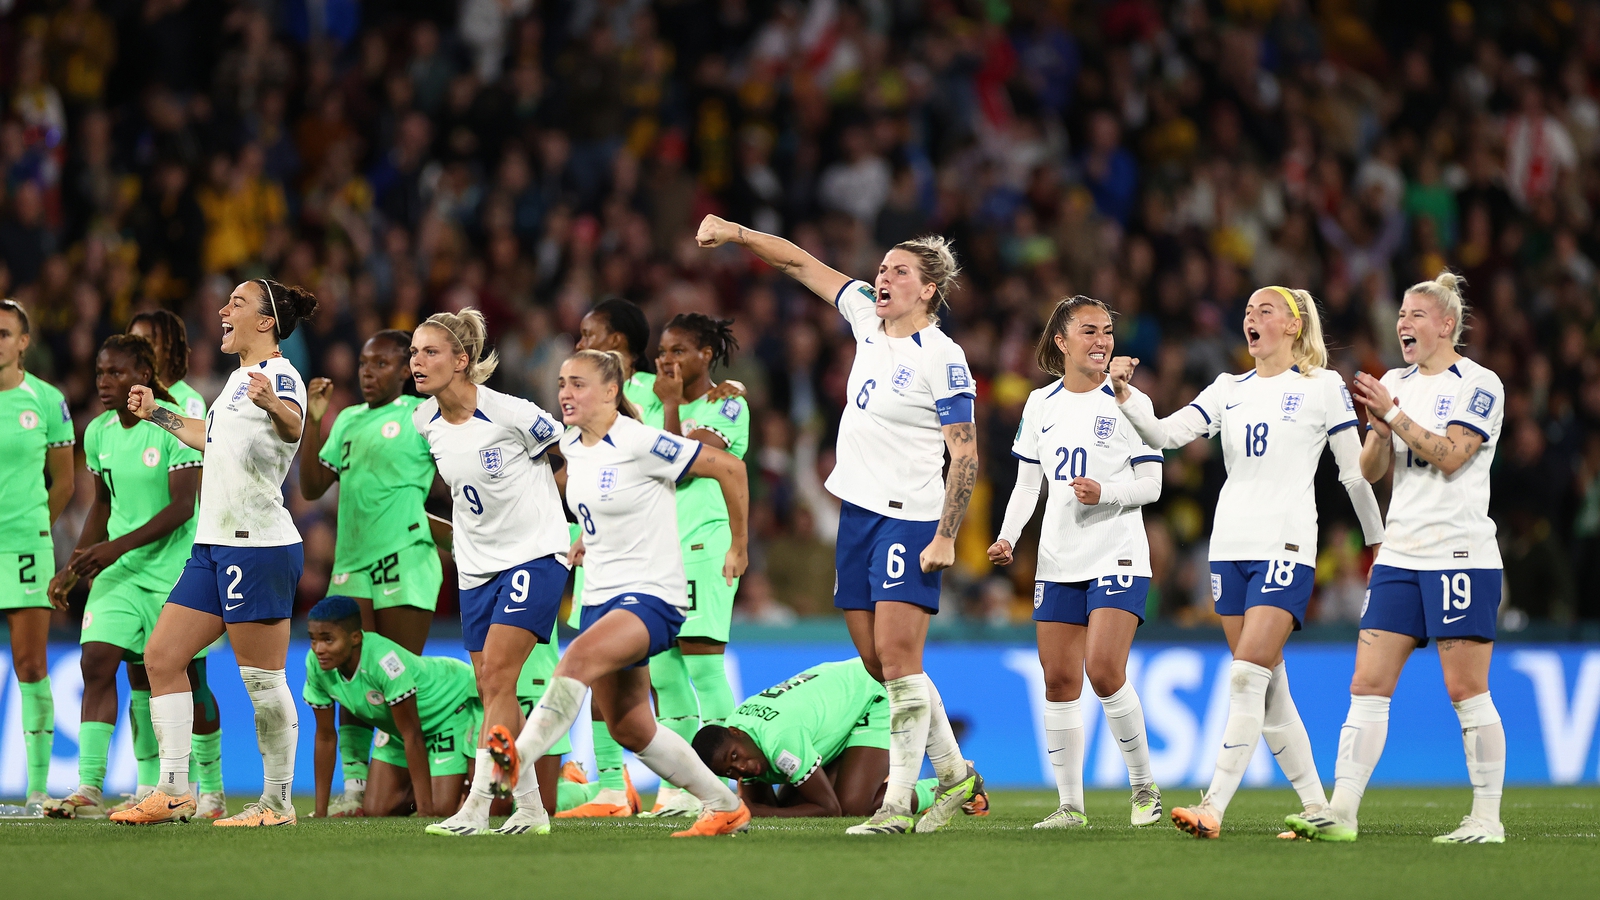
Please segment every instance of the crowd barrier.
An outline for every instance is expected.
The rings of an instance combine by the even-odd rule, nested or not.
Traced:
[[[1596,727],[1600,712],[1600,644],[1515,644],[1496,648],[1489,682],[1507,733],[1507,784],[1542,785],[1598,781]],[[964,749],[993,786],[1046,787],[1053,784],[1039,716],[1044,701],[1042,675],[1033,646],[999,644],[929,644],[925,667],[937,682]],[[1131,654],[1128,673],[1142,699],[1148,726],[1154,777],[1165,788],[1204,786],[1209,780],[1227,713],[1228,650],[1220,644],[1138,643]],[[1435,651],[1415,653],[1396,692],[1386,751],[1372,779],[1376,785],[1463,785],[1467,783],[1457,720],[1446,696]],[[1355,657],[1353,645],[1291,644],[1285,654],[1293,695],[1309,731],[1324,782],[1330,785]],[[261,789],[261,771],[250,706],[230,650],[221,647],[210,656],[210,678],[223,718],[223,767],[226,791],[244,796]],[[736,645],[727,659],[736,697],[756,692],[816,663],[854,656],[848,643]],[[78,647],[62,643],[49,648],[57,722],[49,790],[58,797],[74,788],[81,689]],[[26,787],[25,757],[18,690],[7,653],[0,651],[0,796],[20,797]],[[1085,686],[1086,780],[1091,786],[1125,786],[1127,775],[1099,707]],[[134,790],[136,772],[126,714],[126,680],[120,718],[110,754],[106,787],[110,795]],[[312,782],[313,714],[301,705],[296,792],[309,792]],[[1264,745],[1259,747],[1246,778],[1247,785],[1287,785]],[[594,770],[587,710],[573,731],[574,756]],[[297,639],[289,654],[288,679],[298,699],[308,644]],[[656,779],[634,759],[629,764],[639,789],[652,790]],[[442,638],[431,643],[428,652],[465,655]]]

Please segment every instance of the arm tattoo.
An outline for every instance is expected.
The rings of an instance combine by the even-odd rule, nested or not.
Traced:
[[[959,423],[954,426],[950,436],[950,441],[954,448],[963,450],[958,454],[953,452],[950,470],[947,478],[945,502],[938,529],[938,536],[954,538],[968,506],[977,480],[978,462],[975,448],[970,448],[975,439],[975,427],[973,423]]]
[[[736,240],[737,243],[744,243],[744,229],[742,225],[739,226],[738,234]]]
[[[1444,461],[1464,449],[1454,439],[1447,435],[1440,435],[1419,425],[1403,412],[1392,426],[1402,435],[1402,440],[1422,459],[1436,466],[1442,465]]]
[[[186,419],[162,407],[157,407],[150,416],[150,420],[159,426],[174,433],[179,432],[183,427]]]

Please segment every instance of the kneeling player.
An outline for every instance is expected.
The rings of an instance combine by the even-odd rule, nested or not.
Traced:
[[[473,759],[483,714],[471,665],[455,658],[418,656],[381,635],[362,631],[360,607],[351,598],[331,596],[312,608],[308,624],[312,647],[308,654],[303,698],[316,712],[315,771],[315,817],[327,816],[332,771],[338,756],[337,724],[333,704],[380,732],[379,740],[373,751],[362,810],[366,816],[409,815],[413,807],[422,816],[449,816],[459,807],[464,782]]]
[[[828,817],[869,815],[882,804],[889,772],[889,702],[884,686],[872,678],[859,658],[817,665],[744,701],[727,720],[726,726],[708,725],[699,730],[692,745],[703,762],[718,776],[741,780],[740,792],[754,817]],[[935,798],[937,778],[928,778],[916,783],[916,812],[929,808]],[[964,808],[970,814],[987,814],[987,797],[980,794]]]

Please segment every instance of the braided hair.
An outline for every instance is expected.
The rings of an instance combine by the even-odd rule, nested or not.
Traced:
[[[186,326],[178,315],[166,308],[136,313],[129,321],[129,331],[135,324],[144,323],[149,327],[151,334],[150,342],[153,346],[158,365],[156,371],[157,377],[167,386],[183,379],[187,374],[189,355]]]
[[[701,349],[708,348],[712,349],[711,369],[729,362],[731,352],[739,347],[732,330],[733,319],[717,319],[697,312],[677,315],[666,325],[666,329],[680,330],[692,336],[696,347]]]
[[[136,368],[142,367],[148,370],[149,376],[138,383],[150,388],[154,396],[159,400],[170,403],[177,402],[159,379],[156,350],[150,341],[141,336],[126,334],[113,334],[106,338],[100,348],[100,352],[112,351],[126,354],[132,358]]]

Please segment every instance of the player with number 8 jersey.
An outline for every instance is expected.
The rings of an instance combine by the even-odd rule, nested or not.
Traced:
[[[1382,542],[1382,519],[1374,494],[1360,470],[1354,404],[1340,376],[1329,369],[1316,302],[1309,292],[1274,286],[1256,290],[1248,300],[1242,329],[1256,367],[1244,376],[1223,373],[1190,404],[1164,419],[1157,419],[1148,399],[1128,386],[1138,359],[1115,358],[1109,371],[1119,405],[1142,438],[1153,447],[1172,450],[1200,437],[1220,436],[1227,475],[1216,510],[1210,546],[1212,592],[1232,653],[1229,712],[1211,786],[1197,807],[1173,809],[1172,820],[1179,829],[1199,838],[1217,838],[1223,816],[1262,737],[1308,811],[1322,810],[1326,800],[1303,723],[1290,695],[1281,652],[1290,634],[1301,627],[1312,590],[1318,537],[1314,476],[1325,446],[1331,449],[1369,546]]]
[[[489,758],[483,740],[491,727],[518,728],[523,720],[516,689],[519,674],[536,644],[553,642],[555,621],[569,572],[567,528],[549,454],[556,453],[561,430],[553,416],[532,402],[482,386],[499,362],[494,352],[485,355],[486,323],[481,312],[469,307],[458,313],[435,313],[412,334],[411,371],[418,390],[428,398],[412,413],[416,430],[425,438],[452,497],[452,547],[457,568],[464,643],[473,661],[486,714],[469,795],[456,815],[427,827],[428,833],[449,837],[487,834],[492,795]],[[515,813],[496,831],[501,834],[546,834],[550,827],[535,776],[518,785]]]

